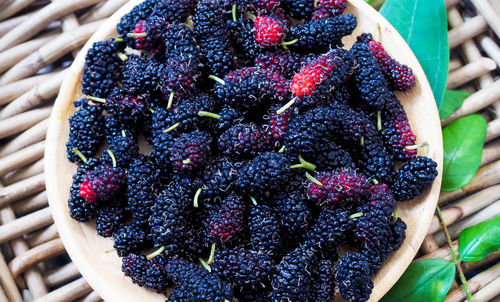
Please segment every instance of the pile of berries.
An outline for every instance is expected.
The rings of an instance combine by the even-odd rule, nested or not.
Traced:
[[[417,155],[417,149],[427,144],[417,141],[403,107],[392,90],[407,90],[417,83],[411,69],[393,59],[370,34],[362,34],[351,49],[344,48],[341,39],[352,33],[357,24],[355,15],[344,13],[346,0],[299,0],[145,0],[122,18],[117,27],[120,37],[93,44],[87,54],[82,83],[85,96],[74,103],[76,111],[69,120],[70,132],[67,144],[68,160],[79,165],[71,186],[68,204],[71,218],[81,222],[95,221],[98,235],[114,238],[114,250],[122,259],[122,271],[135,284],[162,293],[174,287],[168,301],[332,301],[337,289],[344,298],[353,301],[367,301],[373,288],[372,278],[405,238],[406,225],[397,215],[397,201],[412,200],[430,187],[437,174],[436,163],[428,157]],[[338,255],[348,244],[350,253]]]

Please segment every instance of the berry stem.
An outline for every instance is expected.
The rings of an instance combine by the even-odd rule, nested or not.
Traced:
[[[146,256],[147,260],[150,260],[155,257],[159,255],[165,250],[165,246],[161,246],[161,247],[152,253]]]
[[[196,208],[198,208],[198,200],[199,196],[201,193],[203,189],[203,188],[200,187],[196,192],[194,197],[193,206]]]
[[[117,250],[116,249],[116,248],[111,248],[113,249],[106,250],[105,253],[108,253],[106,254],[111,253]]]
[[[127,131],[123,130],[121,132],[122,137],[126,137],[126,132]]]
[[[398,218],[398,210],[396,207],[393,212],[393,221],[396,222]]]
[[[184,164],[190,164],[191,162],[192,161],[188,158],[184,160],[181,162]]]
[[[249,18],[249,19],[254,20],[255,20],[256,17],[255,14],[254,14],[251,12],[246,12],[246,13]]]
[[[127,33],[127,37],[135,38],[146,37],[149,35],[146,33]]]
[[[117,164],[116,159],[113,153],[110,149],[108,149],[106,150],[110,157],[111,157],[112,161],[113,168],[116,168]]]
[[[372,181],[375,185],[379,184],[379,181],[378,180],[373,178]]]
[[[469,288],[467,284],[467,281],[464,274],[460,264],[461,263],[460,259],[458,259],[454,250],[452,244],[451,238],[446,225],[445,223],[439,206],[436,206],[436,211],[438,215],[439,220],[441,224],[449,247],[451,252],[452,258],[452,260],[456,267],[459,274],[460,279],[467,297],[467,301],[472,302],[472,296]]]
[[[305,173],[307,178],[316,184],[320,186],[323,186],[323,184],[318,180],[311,175],[307,172]]]
[[[207,263],[205,260],[200,257],[198,259],[202,266],[209,272],[211,272],[211,268]]]
[[[210,254],[209,258],[207,262],[208,265],[212,265],[214,261],[216,247],[216,243],[212,243],[211,248]]]
[[[381,111],[377,111],[377,130],[380,131],[381,131],[382,127],[381,115]]]
[[[91,96],[87,96],[87,100],[88,99],[95,102],[101,103],[105,104],[103,103],[106,103],[106,99],[95,97]]]
[[[148,112],[149,111],[154,114],[154,112],[155,112],[153,108],[148,108]]]
[[[285,150],[285,146],[282,146],[278,151],[278,153],[283,153]]]
[[[250,199],[255,206],[259,205],[258,204],[255,198],[256,197],[251,196],[253,195],[248,195]]]
[[[406,149],[411,150],[420,149],[418,148],[424,147],[429,145],[427,141],[424,142],[419,144],[407,146],[405,146]]]
[[[348,219],[355,219],[360,217],[363,216],[363,213],[359,212],[354,214],[353,214],[348,217]]]
[[[234,22],[237,22],[237,4],[233,4],[232,7],[232,18]]]
[[[163,133],[167,133],[173,130],[179,126],[180,124],[180,122],[178,122],[176,123],[165,130],[164,129]]]
[[[115,42],[121,43],[119,42],[124,42],[124,39],[121,37],[117,37],[116,39],[115,37]]]
[[[172,107],[174,95],[175,93],[173,90],[170,94],[167,105],[167,109],[170,109]]]
[[[120,52],[117,52],[117,56],[118,56],[120,60],[124,61],[124,62],[128,60],[128,56],[124,53]]]
[[[198,114],[199,116],[208,117],[210,117],[218,120],[222,117],[218,114],[216,114],[211,112],[203,111],[199,111]]]
[[[225,81],[222,79],[214,75],[209,75],[208,78],[213,80],[221,84],[221,85],[225,85]]]
[[[360,142],[361,146],[364,146],[364,137],[361,137],[361,141]]]
[[[316,165],[313,164],[303,159],[301,155],[300,154],[298,158],[300,162],[300,164],[295,164],[290,166],[291,169],[299,168],[303,168],[307,169],[311,171],[313,171],[316,169]]]
[[[81,153],[78,149],[74,148],[72,148],[72,151],[85,163],[87,163],[88,160],[83,153]]]
[[[296,39],[289,41],[285,41],[281,42],[282,47],[283,46],[287,46],[292,45],[298,42],[299,40],[300,39]]]
[[[281,114],[288,109],[295,103],[296,97],[294,97],[294,98],[284,105],[284,106],[277,110],[277,113],[278,115]]]

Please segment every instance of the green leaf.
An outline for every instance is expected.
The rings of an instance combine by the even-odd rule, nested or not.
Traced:
[[[365,0],[365,2],[366,2],[376,9],[380,9],[383,4],[384,4],[385,0]]]
[[[470,93],[465,91],[449,90],[445,90],[443,101],[439,109],[439,115],[441,120],[449,116],[457,109],[461,107],[465,99],[470,96]]]
[[[451,261],[443,259],[427,259],[412,263],[394,286],[381,300],[381,302],[419,302],[423,301],[428,302],[442,302],[451,287],[455,276],[455,266]]]
[[[447,18],[444,0],[387,0],[380,10],[380,12],[399,32],[407,42],[418,59],[424,70],[433,92],[438,108],[442,102],[447,80],[449,59],[448,35],[447,30]]]
[[[459,237],[459,254],[462,261],[469,262],[474,262],[482,260],[491,253],[500,249],[500,216],[497,216],[492,219],[467,228],[462,231]]]
[[[441,190],[445,192],[454,191],[466,185],[473,178],[480,166],[482,154],[482,150],[484,145],[486,135],[487,125],[486,121],[481,115],[473,114],[459,119],[454,122],[443,129],[443,174]]]

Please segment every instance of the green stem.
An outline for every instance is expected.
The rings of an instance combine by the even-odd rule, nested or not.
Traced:
[[[467,297],[467,301],[472,302],[472,295],[469,288],[467,284],[467,281],[464,274],[460,264],[461,262],[457,257],[455,252],[453,248],[451,238],[446,225],[445,223],[439,206],[436,206],[436,211],[438,215],[439,220],[442,226],[447,242],[451,252],[452,258],[452,260],[456,267],[459,274],[460,279]]]
[[[181,162],[184,164],[190,164],[191,162],[192,161],[188,158],[184,160]]]
[[[115,42],[124,42],[124,39],[121,37],[117,37],[116,39],[115,37]]]
[[[348,219],[355,219],[363,216],[363,213],[359,212],[357,213],[355,213],[349,216]]]
[[[180,124],[180,122],[178,122],[176,123],[165,130],[164,129],[163,133],[167,133],[173,130],[179,126]]]
[[[398,218],[398,210],[396,207],[393,212],[393,221],[396,222]]]
[[[193,205],[196,209],[198,206],[198,201],[199,195],[201,194],[202,190],[204,189],[200,187],[196,192],[194,198]]]
[[[209,272],[211,272],[211,268],[203,258],[199,257],[198,259],[202,266]]]
[[[373,178],[372,181],[375,185],[379,184],[378,180]]]
[[[76,148],[72,148],[72,151],[85,163],[89,162],[88,161],[88,159]]]
[[[159,255],[165,250],[165,246],[163,246],[161,247],[152,253],[146,256],[147,260],[149,260]]]
[[[104,103],[102,104],[106,103],[106,99],[95,97],[91,96],[87,96],[86,98],[92,101],[100,103]]]
[[[292,45],[298,42],[300,40],[298,39],[293,39],[295,40],[288,41],[284,41],[280,44],[283,46],[287,46]]]
[[[155,112],[153,108],[148,108],[149,111],[154,114],[154,112]]]
[[[283,145],[278,151],[278,153],[283,153],[285,150],[285,146]]]
[[[381,111],[377,111],[377,130],[380,131],[381,131],[382,127],[381,115]]]
[[[291,169],[298,168],[303,168],[307,169],[311,171],[313,171],[316,169],[316,165],[313,164],[303,159],[301,155],[300,154],[298,158],[300,162],[300,164],[291,165],[290,167]]]
[[[318,180],[311,175],[307,172],[306,173],[306,177],[310,180],[316,184],[320,186],[323,186],[323,184]]]
[[[405,146],[406,149],[411,150],[420,149],[418,148],[424,147],[429,145],[427,141],[424,142],[419,144],[407,146]]]
[[[234,22],[237,22],[237,4],[233,4],[232,9],[232,18]]]
[[[255,14],[254,14],[251,12],[246,12],[247,16],[248,14],[249,19],[254,20],[256,18]]]
[[[282,107],[276,111],[278,115],[281,114],[292,106],[295,102],[296,98],[294,98],[291,100]]]
[[[123,130],[121,132],[122,137],[126,137],[126,132],[127,131]]]
[[[117,250],[116,249],[116,248],[111,249],[107,250],[106,249],[105,253],[108,253],[106,254],[111,253]]]
[[[364,146],[364,137],[361,137],[361,141],[360,142],[361,146]]]
[[[218,114],[216,114],[211,112],[203,111],[199,111],[198,114],[199,116],[208,117],[210,117],[218,120],[222,117]]]
[[[172,107],[174,95],[175,93],[173,90],[170,94],[167,105],[167,109],[170,109]]]
[[[255,198],[256,197],[251,196],[253,195],[248,195],[250,199],[255,206],[259,205],[258,204]]]
[[[211,248],[210,254],[209,258],[207,262],[208,265],[212,265],[214,261],[216,245],[215,243],[212,243]]]
[[[146,37],[149,35],[146,33],[127,33],[127,37],[135,38]]]
[[[113,168],[116,168],[117,164],[116,158],[115,157],[113,153],[110,149],[108,149],[106,150],[109,155],[110,156],[112,160]]]
[[[124,62],[128,60],[128,56],[124,53],[120,52],[117,52],[117,56],[120,57],[118,58]]]
[[[214,75],[209,75],[208,78],[213,80],[221,84],[221,85],[225,85],[225,81],[222,79]]]

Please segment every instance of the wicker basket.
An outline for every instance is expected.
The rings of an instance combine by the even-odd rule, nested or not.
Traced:
[[[85,281],[67,255],[54,226],[48,206],[43,173],[43,158],[47,119],[67,67],[82,46],[103,21],[123,5],[127,0],[74,0],[70,1],[22,0],[0,0],[0,240],[2,256],[0,260],[0,301],[102,301]],[[439,202],[455,248],[459,232],[466,227],[500,214],[500,60],[500,2],[496,0],[447,0],[451,56],[448,88],[466,90],[472,93],[462,107],[441,123],[445,125],[465,115],[476,112],[484,116],[488,121],[487,144],[483,152],[482,166],[473,180],[461,190],[441,194]],[[479,262],[462,264],[475,301],[489,301],[500,298],[500,251]],[[435,217],[417,258],[452,258],[438,219]],[[445,301],[465,301],[465,296],[462,287],[456,282]]]

